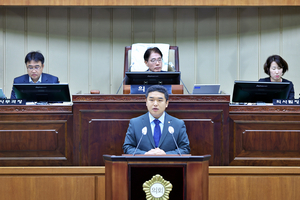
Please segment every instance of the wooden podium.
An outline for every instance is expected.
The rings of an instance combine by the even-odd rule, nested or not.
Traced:
[[[128,155],[121,156],[107,155],[103,155],[105,163],[105,192],[106,200],[121,200],[128,199],[132,200],[141,199],[146,199],[146,194],[143,189],[143,183],[152,179],[157,174],[163,177],[164,180],[169,181],[172,185],[172,189],[169,195],[169,199],[200,200],[208,200],[208,168],[210,155],[200,156],[192,156],[188,155],[178,156],[148,156],[140,155],[136,156]]]

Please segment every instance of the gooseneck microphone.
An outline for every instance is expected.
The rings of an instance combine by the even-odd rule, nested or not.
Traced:
[[[137,150],[140,143],[143,137],[143,136],[147,134],[147,127],[145,126],[142,130],[142,135],[139,141],[135,150],[133,154],[133,157],[135,155],[136,151]]]
[[[117,95],[119,91],[126,77],[127,76],[125,76],[120,85],[116,93]]]
[[[184,87],[188,93],[189,94],[190,94],[189,90],[188,90],[183,81],[181,78],[181,77],[180,75],[180,80],[182,83]],[[175,71],[176,73],[176,70],[174,64],[171,62],[169,62],[169,64],[173,69]]]
[[[123,83],[126,78],[126,74],[122,81],[116,93],[117,95]],[[131,72],[132,65],[131,64],[128,70],[128,72]]]
[[[171,126],[169,126],[168,129],[169,132],[172,136],[175,144],[179,152],[180,156],[182,156],[179,148],[175,139],[173,135],[174,131],[174,128]]]

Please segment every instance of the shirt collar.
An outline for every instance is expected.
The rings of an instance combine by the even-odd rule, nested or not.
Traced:
[[[41,83],[42,78],[42,74],[41,74],[38,81],[35,83]],[[32,80],[30,76],[29,77],[29,83],[34,83]]]
[[[159,121],[163,124],[164,124],[165,114],[165,113],[164,111],[160,118],[158,118]],[[149,115],[150,123],[154,121],[153,120],[157,119],[153,117],[149,111]]]

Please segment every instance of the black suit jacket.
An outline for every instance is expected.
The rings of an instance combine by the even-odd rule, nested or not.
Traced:
[[[148,151],[156,148],[153,137],[149,117],[149,113],[148,113],[130,120],[129,126],[126,134],[125,139],[123,146],[123,150],[125,154],[133,154],[142,135],[143,137],[137,150],[136,149],[136,154],[144,154]],[[171,126],[175,129],[173,135],[178,146],[180,150],[181,154],[189,154],[190,152],[189,140],[186,132],[186,128],[183,120],[178,119],[169,115],[165,112],[165,118],[163,130],[159,143],[158,147],[166,152],[166,154],[179,154],[179,153],[172,137],[168,130],[169,126]],[[142,130],[145,126],[147,129],[147,134],[145,135],[142,134]]]
[[[282,78],[282,82],[289,82],[290,84],[289,88],[288,99],[294,99],[294,92],[295,94],[294,89],[294,87],[292,82],[286,79]],[[270,77],[266,77],[268,78],[263,78],[259,79],[259,82],[271,82],[271,81]]]

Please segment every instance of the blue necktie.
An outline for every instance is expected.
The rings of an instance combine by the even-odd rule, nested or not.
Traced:
[[[153,136],[154,138],[155,146],[158,147],[159,141],[161,137],[161,132],[160,125],[159,127],[160,121],[157,119],[154,120],[155,125],[154,130],[154,136]]]

